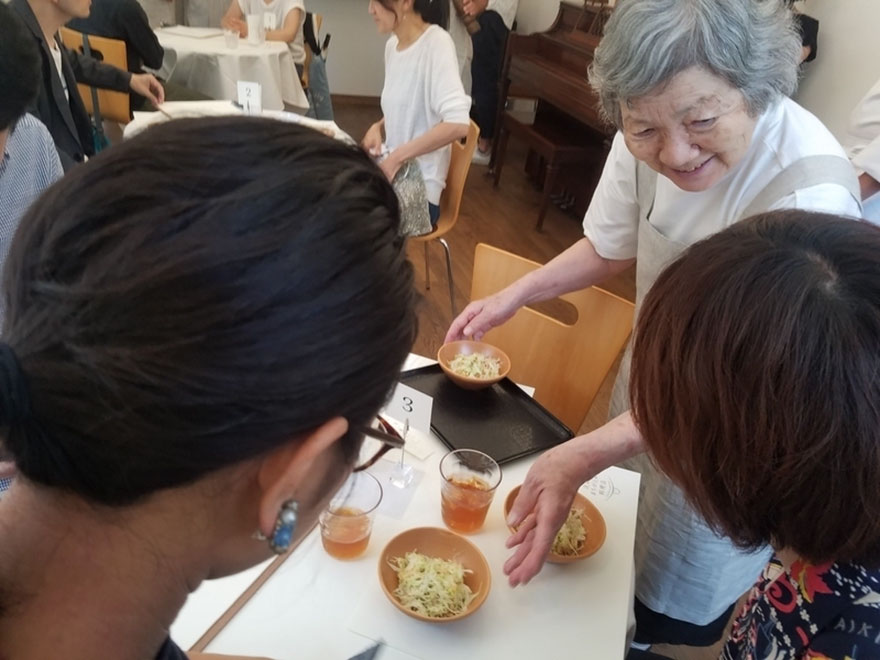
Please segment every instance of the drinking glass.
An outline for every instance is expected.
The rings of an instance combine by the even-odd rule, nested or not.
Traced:
[[[441,511],[444,522],[450,529],[463,533],[472,533],[482,528],[489,508],[502,477],[501,469],[497,462],[485,453],[470,449],[458,449],[450,452],[444,456],[440,463],[441,481]]]
[[[367,472],[358,472],[351,475],[331,501],[327,509],[320,517],[322,543],[327,553],[338,559],[352,559],[362,555],[368,545],[376,510],[381,502],[383,493],[381,485],[375,477]]]
[[[238,30],[228,29],[224,29],[224,33],[225,43],[227,47],[231,49],[235,49],[238,47],[240,34]]]

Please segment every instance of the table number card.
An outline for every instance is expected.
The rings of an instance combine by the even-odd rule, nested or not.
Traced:
[[[269,12],[264,12],[263,17],[263,26],[265,31],[275,30],[277,26],[276,23],[276,14]]]
[[[262,93],[261,84],[254,82],[237,81],[237,89],[238,103],[246,115],[262,115],[262,107],[261,103]]]
[[[430,434],[431,415],[433,398],[403,383],[398,383],[392,395],[385,408],[385,414],[401,422],[409,419],[409,426],[427,435]]]

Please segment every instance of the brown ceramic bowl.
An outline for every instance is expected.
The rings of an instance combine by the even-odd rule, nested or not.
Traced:
[[[468,340],[460,340],[444,344],[438,351],[437,360],[445,374],[457,385],[465,389],[474,390],[482,389],[500,381],[507,376],[511,367],[510,359],[503,351],[487,343]],[[481,379],[464,376],[456,373],[449,367],[451,362],[460,352],[468,355],[477,353],[496,358],[500,361],[499,376],[489,379]]]
[[[569,563],[586,558],[596,553],[603,545],[606,535],[606,525],[603,517],[597,508],[581,493],[577,493],[571,507],[582,510],[581,518],[587,537],[580,551],[574,555],[561,555],[549,552],[546,560],[553,563]],[[520,486],[516,486],[506,497],[504,505],[505,520],[520,490]],[[512,533],[516,530],[508,526]]]
[[[445,529],[429,527],[409,529],[390,540],[379,557],[379,580],[385,594],[396,607],[407,615],[422,621],[443,623],[459,620],[471,615],[483,604],[489,592],[491,583],[491,575],[488,563],[484,556],[476,546],[466,539]],[[442,618],[433,618],[412,611],[402,606],[393,593],[398,585],[398,576],[389,563],[391,559],[402,556],[411,551],[416,551],[428,556],[461,562],[465,568],[471,571],[464,578],[465,583],[476,595],[466,610],[458,615]]]

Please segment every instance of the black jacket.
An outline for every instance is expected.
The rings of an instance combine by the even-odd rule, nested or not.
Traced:
[[[146,13],[137,0],[92,0],[90,13],[87,18],[71,20],[67,25],[72,29],[89,34],[125,41],[128,70],[134,73],[142,72],[143,66],[158,70],[162,65],[164,51],[156,35],[150,27]]]
[[[65,96],[62,84],[54,72],[54,61],[37,20],[26,0],[11,0],[10,5],[21,17],[37,43],[42,59],[42,83],[37,98],[28,110],[45,124],[53,138],[65,171],[78,162],[82,162],[85,155],[93,156],[94,150],[91,123],[76,86],[78,81],[92,86],[126,92],[130,89],[130,73],[65,48],[56,37],[61,53],[63,75],[68,87],[69,101]]]

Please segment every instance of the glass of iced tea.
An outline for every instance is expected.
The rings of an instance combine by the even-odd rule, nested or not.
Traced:
[[[368,545],[375,513],[382,499],[382,488],[378,480],[372,475],[366,472],[358,472],[352,474],[334,497],[320,519],[322,542],[327,553],[338,559],[353,559],[363,554]]]
[[[463,533],[472,533],[481,529],[497,488],[501,481],[502,474],[501,469],[497,462],[485,453],[469,449],[460,449],[447,453],[440,462],[441,482],[441,511],[444,522],[450,529]]]

